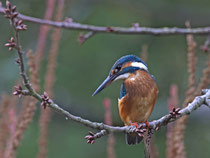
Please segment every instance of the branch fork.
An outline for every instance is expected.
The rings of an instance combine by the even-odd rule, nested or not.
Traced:
[[[87,136],[83,137],[86,139],[87,139],[87,143],[90,144],[94,144],[96,139],[101,138],[101,137],[106,135],[110,133],[106,130],[102,130],[99,132],[94,134],[93,132],[89,131]]]
[[[4,12],[7,16],[5,17],[10,18],[13,29],[15,33],[15,40],[12,38],[10,39],[9,44],[4,45],[10,48],[10,47],[14,45],[18,55],[18,60],[16,60],[19,65],[20,71],[21,77],[22,75],[23,82],[27,90],[22,90],[22,86],[16,86],[15,89],[14,95],[22,96],[23,94],[27,94],[32,96],[38,100],[44,108],[49,107],[60,114],[64,115],[67,118],[81,124],[85,126],[101,131],[95,134],[89,131],[89,135],[85,137],[89,143],[93,144],[96,139],[101,137],[110,133],[129,133],[136,132],[140,134],[144,132],[147,127],[145,123],[140,124],[140,128],[138,129],[134,126],[127,126],[121,127],[111,126],[101,123],[93,122],[73,115],[56,104],[51,100],[46,92],[42,95],[35,92],[29,80],[24,68],[24,64],[22,51],[19,39],[19,30],[16,26],[22,25],[22,22],[16,23],[14,21],[15,18],[23,19],[28,17],[19,14],[15,12],[16,7],[12,7],[10,3],[7,0],[7,8]],[[149,128],[156,130],[163,126],[165,126],[169,123],[176,120],[184,115],[188,115],[202,105],[206,105],[210,108],[210,89],[205,89],[207,90],[203,90],[202,95],[197,97],[183,109],[173,109],[171,113],[164,116],[157,120],[149,122]],[[77,27],[72,29],[88,30],[92,31],[97,30],[94,32],[103,32],[104,27],[93,27],[93,26],[77,24]],[[136,32],[136,31],[140,29],[137,28],[135,32],[131,32],[130,33],[146,33],[145,30],[144,29],[148,30],[151,34],[154,30],[156,34],[170,34],[170,29],[164,27],[164,31],[160,29],[155,30],[147,28],[143,28],[144,31]],[[32,19],[34,20],[29,19],[28,21],[35,21],[41,23],[53,25],[58,27],[63,23],[49,21],[45,21],[37,19]],[[129,32],[125,32],[131,29],[116,28],[110,27],[109,32],[117,31],[114,33],[127,33]],[[181,29],[182,30],[181,34],[192,33],[199,34],[199,29],[189,29],[185,30]],[[172,29],[173,33],[177,33],[176,29]],[[206,28],[207,32],[210,32],[210,28]],[[107,26],[104,31],[107,32]],[[2,12],[1,9],[0,7],[0,12]],[[86,26],[86,28],[82,27]],[[63,25],[60,26],[63,27]]]

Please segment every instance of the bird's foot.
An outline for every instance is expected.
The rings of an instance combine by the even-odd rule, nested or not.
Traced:
[[[137,136],[144,137],[144,133],[148,130],[142,127],[144,126],[142,124],[140,125],[136,128],[136,133],[139,135]]]
[[[147,131],[149,128],[149,122],[147,121],[145,121]]]
[[[144,122],[146,126],[144,128],[143,124],[135,122],[136,123],[131,123],[131,126],[135,126],[136,128],[136,133],[141,137],[143,137],[145,132],[149,130],[149,122],[147,121],[145,122]]]
[[[180,112],[181,108],[176,108],[174,107],[170,112],[170,113],[172,117],[172,118],[176,119],[177,116],[182,114],[178,113]]]
[[[136,121],[135,123],[131,123],[131,126],[135,126],[137,129],[139,126],[139,125]]]

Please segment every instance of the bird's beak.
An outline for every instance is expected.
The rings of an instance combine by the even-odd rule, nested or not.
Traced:
[[[113,76],[108,76],[103,82],[96,90],[92,95],[93,96],[100,92],[101,91],[106,87],[112,83],[112,81],[119,75],[111,75]]]

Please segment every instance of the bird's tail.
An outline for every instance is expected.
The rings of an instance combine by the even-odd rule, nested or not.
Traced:
[[[143,137],[140,137],[138,134],[134,133],[128,133],[130,134],[126,133],[126,143],[129,145],[134,145],[140,143],[143,139]]]

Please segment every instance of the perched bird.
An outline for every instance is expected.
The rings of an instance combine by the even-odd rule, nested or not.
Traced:
[[[104,81],[97,89],[93,94],[93,96],[100,92],[114,81],[119,80],[123,80],[121,87],[120,95],[120,99],[118,99],[118,103],[119,113],[122,120],[126,126],[133,125],[139,123],[147,122],[147,121],[153,110],[156,100],[158,93],[158,88],[155,81],[154,76],[150,75],[147,66],[139,57],[132,55],[128,55],[122,57],[115,62],[110,71],[108,77]],[[135,133],[130,133],[126,135],[126,143],[130,145],[131,144],[137,144],[143,139]]]

